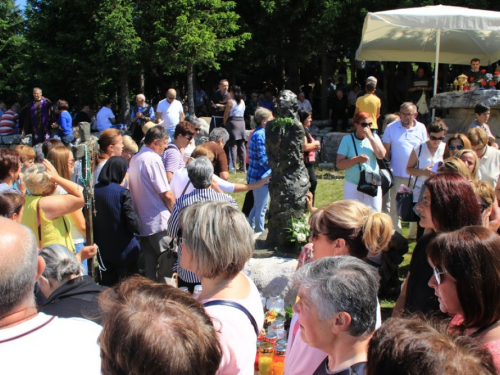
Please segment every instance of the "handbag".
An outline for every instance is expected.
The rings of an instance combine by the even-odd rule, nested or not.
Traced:
[[[418,111],[421,115],[424,115],[430,112],[429,111],[427,104],[425,91],[422,91],[422,94],[420,98],[416,104]]]
[[[378,163],[381,178],[382,196],[383,196],[394,186],[395,182],[393,171],[391,164],[386,158],[380,159],[377,158],[377,165]]]
[[[414,183],[413,188],[411,192],[398,192],[396,196],[397,213],[401,220],[405,222],[416,222],[420,220],[419,216],[415,213],[414,208],[415,204],[417,204],[413,202],[413,189],[415,188],[418,177],[418,175]],[[418,157],[419,159],[422,149],[422,145],[420,145]],[[408,188],[410,185],[411,177],[410,175],[408,183]],[[419,163],[418,161],[417,167],[418,169]]]
[[[373,172],[367,172],[366,170],[362,170],[358,162],[358,167],[360,171],[360,176],[357,189],[358,191],[373,197],[377,196],[378,192],[378,187],[381,186],[381,178],[379,173]],[[357,157],[358,155],[357,148],[355,142],[353,133],[351,135],[355,151]]]

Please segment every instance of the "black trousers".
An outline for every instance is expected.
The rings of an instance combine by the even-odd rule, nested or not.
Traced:
[[[314,165],[315,164],[306,162],[304,163],[309,175],[310,186],[309,190],[313,195],[313,204],[314,206],[314,201],[315,193],[317,185],[317,180],[314,169]]]

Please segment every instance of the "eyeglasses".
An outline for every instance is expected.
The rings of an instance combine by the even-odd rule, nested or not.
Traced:
[[[362,123],[358,123],[363,127],[368,127],[372,125],[374,123],[370,122],[360,122]]]
[[[445,273],[435,266],[434,268],[433,266],[433,271],[436,282],[437,285],[439,286],[443,280],[442,281],[441,275],[444,275]]]
[[[167,100],[173,100],[176,98],[174,97],[168,97],[167,95]]]
[[[177,232],[177,243],[179,246],[182,242],[182,229],[180,226]]]
[[[454,151],[456,148],[456,150],[460,150],[464,149],[464,145],[459,145],[455,146],[452,145],[448,146],[448,148],[450,151]]]
[[[443,135],[443,137],[439,137],[431,136],[429,137],[431,141],[444,141],[446,139]]]
[[[400,112],[400,116],[403,117],[410,117],[414,116],[414,113],[406,113]]]
[[[193,139],[193,136],[185,136],[187,135],[183,136],[190,141]]]

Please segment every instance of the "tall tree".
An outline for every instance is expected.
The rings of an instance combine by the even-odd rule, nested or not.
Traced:
[[[15,4],[15,0],[5,0],[0,2],[0,13],[3,17],[0,17],[0,98],[6,101],[19,100],[23,89],[26,77],[26,73],[22,67],[22,62],[24,58],[25,48],[25,40],[22,34],[23,28],[23,19],[21,11]]]
[[[179,0],[175,2],[165,2],[161,4],[162,13],[170,16],[169,22],[156,22],[160,36],[156,44],[168,57],[168,63],[179,71],[187,71],[189,106],[191,111],[194,110],[194,72],[196,66],[210,69],[219,69],[221,59],[227,58],[228,54],[244,44],[244,42],[250,39],[250,33],[240,31],[239,16],[234,10],[236,5],[235,1],[215,0]]]
[[[131,68],[136,62],[137,54],[141,42],[134,27],[133,20],[134,3],[130,0],[104,0],[100,4],[96,19],[97,24],[96,39],[100,48],[99,48],[101,60],[105,65],[111,68],[117,66],[119,71],[120,93],[121,104],[120,107],[120,122],[127,122],[130,117],[130,100],[128,76]]]

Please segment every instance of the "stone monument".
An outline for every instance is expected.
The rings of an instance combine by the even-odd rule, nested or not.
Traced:
[[[278,115],[276,119],[266,124],[266,148],[269,166],[272,170],[272,177],[269,184],[270,202],[267,241],[267,245],[272,248],[276,247],[280,250],[290,250],[293,246],[289,239],[289,235],[286,229],[290,227],[292,218],[302,218],[306,211],[306,194],[309,188],[309,177],[303,162],[303,148],[305,136],[304,129],[297,116],[297,96],[289,90],[284,90],[279,93],[278,104]]]

